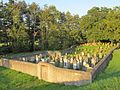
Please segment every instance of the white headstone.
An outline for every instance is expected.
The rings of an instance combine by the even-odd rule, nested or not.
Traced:
[[[36,56],[36,63],[40,62],[39,61],[39,58],[37,54]]]
[[[76,70],[77,69],[77,65],[76,60],[74,60],[73,65],[73,69]]]
[[[22,59],[24,61],[26,61],[24,56]]]

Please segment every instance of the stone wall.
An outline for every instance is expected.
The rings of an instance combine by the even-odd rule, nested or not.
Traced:
[[[26,73],[30,75],[38,77],[38,78],[49,82],[58,83],[65,83],[67,85],[81,85],[91,83],[91,77],[90,72],[80,71],[67,69],[55,67],[54,65],[48,63],[42,62],[38,62],[40,63],[36,64],[25,62],[13,60],[2,59],[1,61],[0,59],[0,66],[5,66],[3,67],[9,68],[14,70],[19,71],[23,73]]]
[[[8,68],[18,71],[25,73],[26,73],[33,76],[37,76],[37,65],[32,63],[24,62],[13,60],[12,60],[2,59],[4,60],[0,60],[1,61],[0,65],[5,67]]]
[[[97,74],[101,72],[101,71],[105,69],[105,68],[109,63],[109,62],[112,58],[112,54],[114,50],[118,48],[119,47],[117,47],[113,49],[101,60],[100,61],[93,69],[91,73],[92,79],[91,77],[92,81],[96,78],[96,76]]]
[[[91,77],[89,72],[80,71],[67,69],[61,68],[59,68],[47,63],[40,62],[39,65],[41,69],[40,70],[39,68],[41,75],[39,75],[39,79],[42,79],[49,82],[60,83],[65,83],[67,85],[71,85],[69,84],[76,85],[82,85],[83,83],[81,82],[84,82],[84,84],[87,84],[91,82]]]

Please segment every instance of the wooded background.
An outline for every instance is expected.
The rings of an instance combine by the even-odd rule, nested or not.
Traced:
[[[28,4],[24,1],[20,1],[10,0],[6,3],[2,2],[0,2],[0,54],[8,53],[13,52],[23,52],[39,50],[58,50],[67,48],[73,45],[76,45],[81,43],[90,42],[97,42],[101,41],[108,42],[115,42],[115,43],[120,41],[120,7],[109,8],[105,7],[93,7],[92,9],[88,10],[87,15],[81,17],[78,15],[73,15],[69,12],[62,12],[58,10],[57,10],[55,6],[50,6],[44,5],[44,8],[42,8],[36,3]]]

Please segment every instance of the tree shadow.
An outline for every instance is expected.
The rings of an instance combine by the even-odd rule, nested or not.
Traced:
[[[108,73],[102,72],[98,75],[97,76],[95,80],[95,83],[97,81],[104,80],[108,80],[106,79],[117,77],[115,78],[120,77],[120,71],[117,71],[113,72],[109,72],[111,73],[106,72]],[[93,82],[94,82],[94,81],[93,80]]]
[[[7,84],[9,83],[11,79],[4,74],[4,71],[5,73],[8,69],[4,67],[1,67],[0,65],[0,90],[7,90],[8,86]]]
[[[8,69],[9,68],[7,68],[0,66],[0,72]]]
[[[74,90],[78,88],[77,86],[66,86],[63,84],[57,84],[53,83],[50,83],[41,85],[37,86],[33,87],[35,86],[33,86],[29,88],[23,89],[26,90]]]

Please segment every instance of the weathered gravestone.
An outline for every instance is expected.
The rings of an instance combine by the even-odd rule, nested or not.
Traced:
[[[64,68],[69,68],[70,64],[68,59],[67,56],[64,56]]]
[[[70,60],[70,69],[73,69],[73,57],[71,57]]]
[[[63,56],[61,56],[60,59],[60,67],[63,68],[64,66]]]
[[[76,70],[77,68],[77,62],[74,58],[73,63],[73,69]]]

